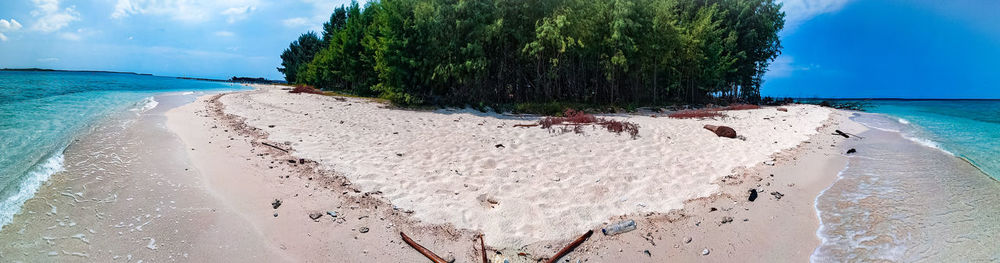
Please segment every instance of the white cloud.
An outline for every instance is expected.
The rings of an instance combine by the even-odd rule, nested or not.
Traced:
[[[814,17],[822,14],[835,12],[841,9],[852,0],[781,0],[783,3],[782,11],[784,11],[786,15],[785,32],[791,32],[799,26]]]
[[[225,16],[228,23],[233,23],[246,18],[254,11],[260,0],[223,0],[207,1],[185,0],[118,0],[112,13],[111,17],[115,19],[123,19],[133,15],[150,15],[165,16],[177,21],[192,23],[198,23],[208,21],[219,15]]]
[[[0,42],[4,42],[8,40],[8,37],[4,34],[2,33],[7,32],[11,32],[16,31],[22,28],[22,25],[14,19],[7,20],[1,19],[0,20]]]
[[[235,33],[228,31],[218,31],[213,34],[220,37],[231,37],[235,36]]]
[[[31,29],[47,33],[57,31],[69,25],[71,22],[80,20],[80,14],[75,10],[75,6],[71,6],[66,8],[60,8],[60,4],[59,0],[32,0],[36,7],[36,9],[31,12],[32,16],[39,17],[32,27]]]
[[[809,71],[813,69],[820,69],[821,65],[813,64],[804,65],[795,63],[794,57],[787,55],[780,55],[768,68],[767,77],[772,78],[782,78],[791,76],[795,72]]]
[[[291,18],[283,20],[282,22],[286,27],[295,28],[304,27],[310,24],[307,18],[303,17],[297,17],[295,18]]]
[[[255,11],[257,7],[248,5],[243,7],[232,7],[225,10],[221,12],[222,15],[227,16],[227,22],[231,24],[236,22],[247,18],[251,12]]]
[[[39,62],[52,62],[59,61],[59,59],[57,58],[50,57],[48,58],[40,58],[36,60]]]
[[[74,41],[78,41],[82,39],[82,36],[79,34],[71,32],[64,32],[59,34],[60,37],[66,40]]]

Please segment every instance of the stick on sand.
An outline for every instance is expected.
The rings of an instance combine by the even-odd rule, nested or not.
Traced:
[[[545,262],[550,263],[556,263],[559,259],[579,245],[593,234],[593,230],[589,230],[588,232],[581,236],[564,248],[557,253],[551,258]]]
[[[415,242],[402,232],[399,232],[403,240],[412,247],[425,256],[429,259],[436,263],[446,263],[448,262]]]
[[[261,142],[261,144],[272,147],[273,148],[280,150],[284,152],[288,153],[288,150],[286,150],[277,146],[271,144],[266,142]]]
[[[483,239],[483,235],[481,234],[480,236],[480,240],[482,252],[482,255],[483,263],[488,263],[487,254],[486,256],[486,251]]]

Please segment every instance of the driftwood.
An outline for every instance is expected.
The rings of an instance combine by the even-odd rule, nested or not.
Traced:
[[[487,255],[483,239],[483,235],[481,233],[480,238],[480,240],[482,253],[482,257],[483,263],[489,263],[487,257]]]
[[[429,250],[420,245],[415,242],[402,232],[399,232],[403,240],[412,247],[419,252],[435,263],[448,263],[446,261]]]
[[[864,139],[863,137],[853,134],[844,132],[839,130],[835,130],[835,133],[831,134],[834,135],[839,135],[844,137],[845,138],[850,138],[851,135],[860,139]]]
[[[849,138],[851,137],[847,134],[839,130],[835,130],[835,134],[833,135],[839,135],[844,137],[845,138]]]
[[[589,230],[588,232],[581,236],[571,243],[566,247],[561,250],[548,260],[547,263],[553,263],[558,262],[559,259],[564,256],[578,246],[593,234],[593,230]]]
[[[261,144],[268,146],[269,146],[276,149],[284,152],[286,153],[290,152],[288,150],[284,149],[266,142],[261,142]]]
[[[733,128],[725,126],[708,125],[704,125],[704,128],[711,131],[720,137],[734,138],[738,137],[736,132]]]
[[[513,127],[535,127],[541,125],[539,124],[517,124],[513,125]]]

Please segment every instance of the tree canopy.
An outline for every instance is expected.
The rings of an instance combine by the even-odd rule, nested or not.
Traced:
[[[304,34],[282,54],[283,72],[290,83],[308,84],[324,89],[385,98],[401,104],[504,103],[561,101],[606,104],[657,104],[675,102],[758,101],[762,78],[771,62],[780,54],[781,44],[778,35],[784,24],[784,14],[775,0],[484,0],[383,0],[369,2],[363,7],[355,3],[336,9],[324,27],[323,40],[315,39],[315,34]],[[314,42],[325,45],[312,50]]]

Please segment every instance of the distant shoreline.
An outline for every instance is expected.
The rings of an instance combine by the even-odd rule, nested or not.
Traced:
[[[286,82],[279,80],[271,80],[263,78],[237,77],[228,80],[205,78],[190,77],[172,76],[161,76],[148,73],[127,72],[117,71],[91,70],[64,70],[56,69],[34,68],[2,68],[0,72],[4,71],[19,72],[53,72],[76,73],[98,73],[121,74],[162,77],[182,79],[218,82],[243,83],[272,84],[283,84]]]

